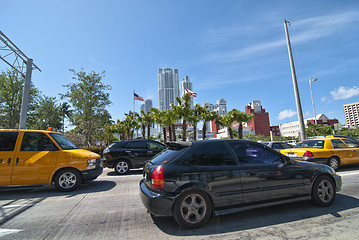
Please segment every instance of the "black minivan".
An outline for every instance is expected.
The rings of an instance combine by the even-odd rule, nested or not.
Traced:
[[[341,178],[333,169],[326,165],[307,162],[295,161],[268,147],[256,142],[245,140],[205,140],[201,141],[168,144],[169,148],[159,154],[145,165],[143,172],[143,178],[140,182],[140,193],[143,204],[154,216],[172,216],[180,226],[190,228],[201,227],[214,215],[221,215],[261,207],[292,202],[301,200],[312,199],[318,206],[328,206],[332,204],[336,195],[336,191],[340,190],[342,185]]]
[[[115,141],[106,148],[104,149],[103,154],[102,165],[103,167],[114,168],[117,173],[121,175],[126,174],[131,169],[138,168],[142,168],[145,161],[150,160],[154,156],[166,148],[167,146],[157,141],[145,139],[134,139],[130,140]]]

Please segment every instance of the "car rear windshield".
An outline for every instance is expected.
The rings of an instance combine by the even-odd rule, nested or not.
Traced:
[[[320,149],[324,148],[324,142],[326,141],[322,140],[308,140],[297,144],[294,148],[316,148]]]
[[[169,162],[173,160],[179,156],[189,148],[181,148],[183,149],[175,150],[170,150],[168,149],[163,151],[154,157],[151,161],[154,165],[160,165]]]

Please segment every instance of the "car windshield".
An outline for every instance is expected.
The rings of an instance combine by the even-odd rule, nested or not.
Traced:
[[[169,162],[176,158],[176,157],[180,155],[188,149],[189,148],[184,148],[177,150],[173,150],[167,149],[163,151],[154,157],[150,162],[156,165],[161,165],[161,164]]]
[[[317,148],[319,149],[324,148],[324,140],[308,140],[297,144],[294,148]]]
[[[54,133],[49,133],[52,138],[58,143],[63,150],[78,149],[78,147],[76,146],[69,140],[64,136],[60,134]]]

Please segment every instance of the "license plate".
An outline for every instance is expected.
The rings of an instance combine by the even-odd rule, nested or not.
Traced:
[[[296,157],[297,155],[297,153],[286,153],[286,156],[291,157]]]

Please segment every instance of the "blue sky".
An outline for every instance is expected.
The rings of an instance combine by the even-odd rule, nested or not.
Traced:
[[[309,1],[240,1],[228,0],[224,1],[192,0],[173,1],[155,0],[141,0],[126,1],[122,0],[36,1],[24,1],[2,0],[0,12],[0,30],[10,38],[42,71],[33,71],[32,80],[35,85],[44,95],[58,98],[58,94],[66,91],[63,85],[74,81],[72,73],[68,69],[100,72],[105,71],[104,83],[113,86],[109,96],[113,104],[108,108],[113,120],[123,119],[125,113],[133,110],[133,90],[145,99],[152,98],[154,106],[158,106],[157,90],[158,86],[158,68],[178,68],[180,80],[187,75],[193,83],[194,91],[198,94],[194,101],[200,104],[204,101],[216,102],[220,98],[226,99],[228,110],[235,108],[244,111],[245,106],[254,100],[259,100],[269,114],[271,126],[297,120],[295,100],[284,28],[284,18],[291,22],[289,29],[304,118],[314,117],[309,86],[309,78],[319,78],[312,85],[315,106],[317,114],[322,113],[345,124],[343,105],[359,101],[359,1],[333,1],[329,0]],[[9,67],[1,61],[0,71],[4,71]],[[136,101],[137,112],[142,102]]]

